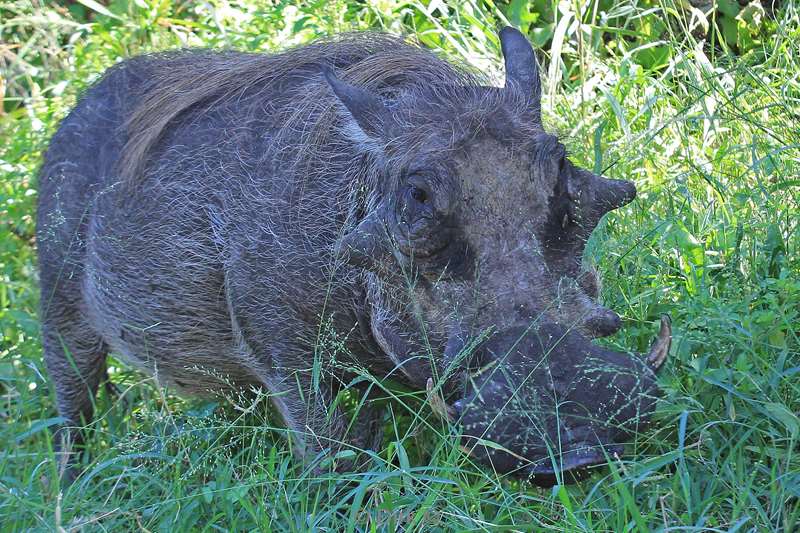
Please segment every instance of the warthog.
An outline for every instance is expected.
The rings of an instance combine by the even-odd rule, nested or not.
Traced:
[[[305,457],[333,457],[341,449],[373,447],[380,438],[384,411],[369,400],[353,426],[334,398],[360,369],[428,391],[439,413],[461,423],[470,453],[502,472],[515,472],[543,485],[553,483],[560,472],[574,473],[607,460],[654,409],[655,373],[668,351],[670,335],[667,321],[647,360],[594,346],[589,339],[614,333],[621,326],[618,315],[598,303],[598,277],[581,267],[585,242],[604,214],[634,199],[633,183],[606,179],[572,165],[558,139],[542,129],[539,72],[532,47],[520,32],[507,27],[499,33],[507,73],[504,87],[496,87],[399,37],[371,33],[348,35],[272,55],[191,50],[134,57],[110,69],[83,97],[53,137],[41,171],[37,231],[41,279],[41,313],[45,360],[65,427],[60,430],[62,446],[81,442],[78,426],[91,420],[94,394],[106,375],[105,358],[110,351],[182,392],[204,394],[230,387],[266,389],[290,432],[295,452]]]

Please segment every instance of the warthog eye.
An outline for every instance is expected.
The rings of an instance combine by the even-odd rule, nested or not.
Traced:
[[[434,216],[433,194],[426,185],[418,183],[408,183],[403,193],[404,197],[404,211],[403,213],[405,221],[412,222],[421,218],[429,219]]]
[[[412,185],[410,188],[410,194],[412,198],[416,201],[420,203],[425,203],[428,198],[427,192],[423,189]]]
[[[437,196],[429,183],[432,178],[417,174],[410,176],[402,191],[402,200],[398,204],[397,219],[399,231],[395,238],[401,252],[408,256],[412,255],[418,259],[431,258],[446,248],[451,242],[451,233],[447,228],[442,226],[443,219],[441,212],[436,209]]]

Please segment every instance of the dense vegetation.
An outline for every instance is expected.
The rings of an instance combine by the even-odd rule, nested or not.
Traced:
[[[473,0],[452,3],[379,0],[285,2],[130,0],[80,0],[60,6],[28,1],[0,2],[0,277],[0,529],[277,530],[537,530],[547,526],[563,530],[793,531],[800,528],[800,178],[800,11],[791,1],[777,9],[727,0],[705,5],[671,0],[497,3]],[[596,264],[604,277],[603,300],[623,315],[625,328],[608,342],[620,349],[645,349],[660,314],[670,313],[676,332],[655,427],[629,447],[630,454],[581,484],[544,490],[512,482],[474,464],[459,450],[455,431],[432,417],[421,396],[388,388],[390,411],[383,448],[362,472],[318,477],[294,461],[264,398],[211,402],[185,400],[159,389],[150,378],[113,363],[110,372],[123,398],[101,392],[84,476],[61,493],[48,430],[59,422],[42,362],[38,336],[34,225],[37,167],[46,141],[81,93],[106,67],[132,54],[186,45],[268,51],[353,29],[382,29],[406,34],[471,67],[501,74],[496,27],[507,22],[522,28],[542,51],[547,125],[565,136],[575,162],[616,177],[636,180],[639,199],[606,218],[589,245],[587,260]]]

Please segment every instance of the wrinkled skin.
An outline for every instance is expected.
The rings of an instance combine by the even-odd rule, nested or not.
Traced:
[[[75,427],[91,420],[94,393],[103,379],[108,351],[188,394],[207,394],[228,387],[266,389],[287,425],[297,454],[310,459],[346,447],[367,448],[379,442],[382,411],[368,403],[352,428],[341,407],[331,407],[335,397],[360,368],[423,390],[434,377],[444,392],[448,415],[462,423],[466,437],[495,438],[512,453],[505,456],[473,448],[476,457],[502,471],[533,475],[535,483],[552,484],[557,470],[576,471],[600,461],[599,449],[616,444],[648,418],[657,391],[651,370],[660,366],[669,346],[668,331],[658,340],[648,361],[592,346],[589,339],[615,333],[620,317],[597,302],[599,280],[581,266],[585,242],[603,215],[635,198],[633,183],[602,178],[572,165],[559,141],[541,126],[539,73],[531,46],[518,31],[507,28],[500,35],[506,69],[506,85],[498,89],[395,37],[366,34],[312,45],[273,56],[195,51],[136,58],[114,68],[85,95],[54,136],[41,172],[37,228],[42,290],[42,320],[45,360],[54,385],[60,415],[69,421],[61,431],[62,446],[82,441]],[[564,397],[569,402],[564,420],[551,415]],[[603,407],[587,419],[582,409],[590,402]],[[517,409],[520,399],[536,399],[530,410]],[[471,376],[488,367],[505,370]]]

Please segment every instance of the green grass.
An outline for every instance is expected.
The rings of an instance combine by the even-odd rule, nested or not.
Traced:
[[[721,1],[718,11],[684,11],[675,3],[459,2],[458,7],[431,9],[430,4],[389,0],[286,3],[132,1],[94,2],[83,0],[66,9],[21,1],[0,3],[0,66],[5,95],[0,120],[0,496],[1,530],[272,530],[276,531],[481,530],[648,531],[794,531],[800,526],[800,124],[800,15],[792,1],[773,14]],[[120,58],[151,50],[192,45],[269,51],[344,30],[376,28],[409,33],[455,60],[501,74],[495,27],[509,21],[523,28],[543,50],[546,124],[566,137],[574,161],[612,177],[634,179],[640,192],[637,201],[607,217],[592,239],[587,254],[604,276],[603,299],[624,317],[625,328],[607,342],[622,349],[645,350],[660,314],[670,313],[674,326],[673,353],[661,380],[665,393],[654,428],[637,438],[628,455],[580,484],[545,490],[519,484],[474,465],[458,449],[456,431],[435,420],[419,395],[388,389],[390,411],[383,448],[361,472],[319,477],[292,459],[281,430],[263,398],[210,402],[183,400],[155,386],[152,380],[115,363],[111,370],[125,402],[100,393],[97,420],[90,429],[91,460],[76,484],[60,492],[48,428],[59,422],[42,362],[38,332],[34,237],[35,172],[47,140],[86,85]]]

